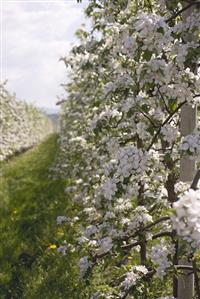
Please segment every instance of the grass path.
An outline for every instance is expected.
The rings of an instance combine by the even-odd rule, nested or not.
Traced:
[[[79,298],[75,291],[73,275],[75,275],[72,265],[73,257],[67,256],[61,259],[51,244],[57,244],[65,239],[68,242],[72,236],[69,232],[68,235],[62,228],[57,226],[55,218],[59,215],[74,213],[70,205],[70,201],[66,198],[64,191],[68,180],[53,180],[49,175],[49,169],[52,165],[57,151],[57,136],[53,135],[37,147],[1,165],[0,198],[1,196],[0,208],[0,298],[9,299],[19,299],[23,298],[30,299],[48,299],[52,298],[71,299],[75,299]]]

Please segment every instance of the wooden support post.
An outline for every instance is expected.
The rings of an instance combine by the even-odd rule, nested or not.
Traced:
[[[191,265],[191,270],[187,269],[188,270],[184,269],[181,270],[182,274],[179,276],[178,281],[178,299],[192,299],[194,294],[194,274],[191,273],[193,269]],[[190,263],[188,263],[184,260],[185,261],[181,261],[178,263],[182,266],[190,266]]]
[[[178,281],[178,299],[192,299],[194,295],[194,275],[192,272],[193,267],[191,263],[186,260],[179,260],[179,264],[183,266],[182,271],[183,274],[179,276]],[[193,107],[190,105],[184,105],[181,110],[181,121],[180,128],[182,136],[190,135],[195,129],[197,125],[197,107]],[[181,158],[180,169],[180,181],[191,183],[195,175],[196,166],[195,159],[191,160],[189,156],[185,156]],[[183,20],[185,20],[191,15],[193,11],[195,6],[193,6],[189,9],[183,13]],[[185,41],[192,41],[193,37],[192,33],[188,32],[188,33],[185,37]],[[184,266],[191,266],[191,270],[184,269]]]
[[[183,274],[179,276],[178,283],[178,299],[192,299],[194,294],[194,274],[190,272],[192,272],[192,270],[188,270],[182,269]],[[193,131],[196,127],[197,119],[197,108],[190,105],[186,105],[182,107],[181,116],[181,132],[183,136],[185,136],[193,132]],[[180,180],[184,182],[190,182],[193,180],[195,173],[196,166],[195,165],[195,160],[191,160],[189,156],[186,156],[181,159]],[[185,260],[180,260],[178,263],[184,267],[184,265],[191,265]]]
[[[195,129],[197,125],[197,108],[190,105],[184,105],[181,110],[181,132],[182,136],[186,136],[192,133]],[[193,179],[195,174],[196,166],[195,159],[190,159],[190,157],[189,156],[185,156],[181,158],[180,169],[180,180],[183,182],[192,182]]]
[[[178,299],[192,299],[194,294],[194,275],[192,272],[192,266],[188,261],[184,260],[180,260],[179,265],[183,266],[182,268],[182,272],[183,274],[179,276],[178,281]],[[181,132],[182,136],[185,136],[192,133],[196,127],[197,119],[197,108],[190,105],[184,105],[181,111]],[[196,166],[195,165],[195,159],[191,160],[189,156],[184,156],[186,157],[182,157],[181,161],[180,170],[180,180],[184,182],[188,182],[191,183],[194,177],[195,173]],[[184,269],[184,266],[191,266],[191,270],[187,269]]]

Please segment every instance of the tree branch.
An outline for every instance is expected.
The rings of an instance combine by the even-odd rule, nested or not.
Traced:
[[[200,169],[198,169],[193,181],[191,185],[191,189],[196,190],[197,190],[197,186],[200,179]]]
[[[189,8],[193,6],[200,5],[200,1],[195,1],[188,4],[188,5],[184,7],[172,16],[166,20],[167,23],[171,21],[176,18],[176,17],[180,15],[185,11],[189,9]]]
[[[161,237],[165,237],[167,236],[173,238],[173,233],[171,232],[165,231],[167,232],[162,232],[154,235],[150,241],[153,240],[154,240]],[[145,241],[136,241],[136,242],[128,244],[122,246],[120,247],[124,250],[128,250],[132,248],[142,244]],[[148,241],[147,239],[146,242]]]
[[[130,240],[128,239],[136,237],[141,231],[149,230],[148,229],[150,228],[161,222],[169,220],[171,218],[168,216],[164,216],[160,218],[152,223],[150,223],[150,224],[146,226],[141,228],[140,230],[136,231],[133,235],[127,236],[123,239],[125,240]]]
[[[153,137],[151,143],[147,149],[147,151],[149,151],[153,145],[156,139],[160,133],[163,126],[169,122],[170,120],[175,114],[183,105],[187,103],[187,101],[183,101],[185,102],[180,103],[176,109],[168,116],[157,131]]]
[[[141,110],[139,106],[136,106],[141,114],[146,118],[147,118],[154,128],[157,128],[159,126],[156,126],[152,119],[145,113]]]
[[[171,112],[168,107],[165,101],[164,97],[159,88],[158,89],[158,93],[159,93],[164,104],[165,108],[168,113],[172,113]]]

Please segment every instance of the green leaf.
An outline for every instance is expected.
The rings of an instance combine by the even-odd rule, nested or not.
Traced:
[[[151,58],[153,53],[152,51],[148,51],[148,50],[144,52],[143,57],[146,61],[150,61]]]
[[[150,108],[147,104],[143,104],[141,107],[143,112],[148,113],[150,109]]]
[[[175,110],[177,107],[177,101],[175,100],[171,100],[171,103],[170,101],[169,106],[170,110],[175,111]]]

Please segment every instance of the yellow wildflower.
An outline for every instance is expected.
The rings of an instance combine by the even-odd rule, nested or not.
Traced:
[[[47,247],[50,249],[56,249],[57,247],[57,245],[55,244],[51,244]]]

